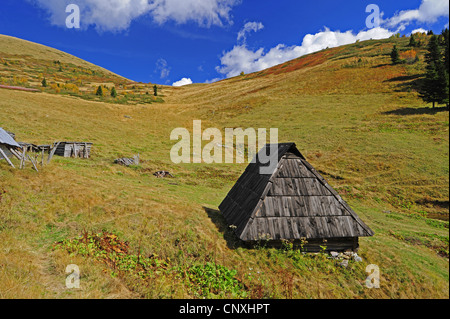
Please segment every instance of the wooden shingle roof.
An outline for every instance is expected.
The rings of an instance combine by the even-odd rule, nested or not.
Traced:
[[[275,170],[268,174],[261,174],[260,168],[264,165],[259,161],[261,152],[268,152],[270,144],[266,145],[249,165],[220,205],[219,208],[229,225],[233,225],[236,235],[244,241],[252,241],[264,238],[278,240],[283,239],[292,240],[304,238],[309,239],[319,239],[370,236],[374,233],[357,215],[330,185],[325,180],[306,160],[293,143],[282,143],[277,145],[278,153],[272,156],[277,156],[278,164]]]

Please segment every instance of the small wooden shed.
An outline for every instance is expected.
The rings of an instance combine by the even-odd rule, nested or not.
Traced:
[[[90,158],[91,149],[93,144],[89,142],[57,142],[53,144],[54,151],[54,155],[65,157],[86,158]]]
[[[363,236],[373,236],[374,232],[366,225],[331,186],[326,181],[306,160],[296,147],[295,143],[281,143],[276,145],[278,150],[278,163],[276,169],[270,174],[262,174],[260,169],[263,165],[259,159],[262,152],[269,154],[270,143],[266,145],[257,155],[254,161],[250,163],[221,204],[219,208],[229,226],[233,229],[238,238],[248,243],[256,243],[262,240],[273,246],[279,246],[283,240],[293,241],[296,246],[301,244],[307,252],[316,252],[321,250],[321,246],[326,246],[327,251],[357,250],[359,246],[358,239]]]

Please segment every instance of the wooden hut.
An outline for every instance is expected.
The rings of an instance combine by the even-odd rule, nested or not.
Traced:
[[[316,252],[321,250],[321,246],[326,246],[327,251],[357,250],[359,246],[358,238],[364,236],[373,236],[374,232],[367,226],[338,194],[325,180],[306,160],[293,143],[282,143],[277,145],[278,151],[278,164],[272,174],[262,174],[260,169],[263,165],[259,159],[262,151],[269,155],[269,144],[266,145],[249,165],[220,205],[219,208],[228,224],[234,231],[238,238],[248,243],[256,243],[262,240],[271,245],[276,246],[280,245],[283,240],[293,241],[294,245],[302,245],[307,252]]]
[[[89,142],[56,142],[53,146],[54,150],[52,156],[55,155],[64,157],[87,158],[89,158],[91,150],[93,144]]]

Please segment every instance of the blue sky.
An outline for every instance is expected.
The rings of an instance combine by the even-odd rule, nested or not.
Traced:
[[[0,33],[47,45],[74,55],[135,81],[172,85],[209,82],[236,75],[243,71],[247,73],[254,72],[321,49],[373,38],[386,38],[396,31],[407,35],[417,30],[432,30],[437,34],[448,25],[449,0],[351,1],[246,0],[2,0],[0,11]],[[69,14],[65,11],[67,4],[76,4],[80,9],[80,29],[66,27],[66,19]],[[381,12],[380,26],[366,25],[366,18],[375,11],[365,12],[368,4],[376,4]]]

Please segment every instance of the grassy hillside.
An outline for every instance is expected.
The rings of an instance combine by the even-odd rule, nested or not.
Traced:
[[[54,91],[31,93],[0,89],[0,126],[15,133],[20,141],[47,143],[57,140],[78,140],[94,142],[92,158],[87,160],[55,158],[37,173],[30,168],[15,171],[0,160],[0,298],[7,298],[300,298],[448,298],[448,190],[449,177],[448,110],[441,108],[432,109],[417,98],[416,88],[423,72],[423,49],[416,47],[420,62],[392,66],[388,57],[394,43],[404,52],[409,50],[407,37],[378,41],[367,41],[315,53],[260,72],[236,77],[215,83],[163,89],[164,103],[138,103],[116,104],[63,95]],[[375,232],[374,237],[360,239],[360,263],[350,260],[348,268],[322,254],[303,254],[287,246],[278,250],[261,246],[254,249],[243,248],[226,226],[217,207],[245,168],[246,164],[173,164],[170,160],[170,132],[177,127],[192,128],[192,119],[203,119],[203,127],[279,128],[280,142],[295,142],[305,156]],[[9,65],[0,67],[1,77],[23,74],[40,80],[38,70],[45,61],[29,52],[21,63],[11,65],[18,53],[4,48],[0,37],[0,55]],[[67,289],[65,268],[68,264],[77,264],[81,272],[81,289]],[[366,267],[369,263],[379,265],[381,276],[380,289],[366,289]],[[112,163],[115,158],[138,154],[142,160],[141,165],[127,168]],[[101,84],[120,80],[110,73],[103,73],[108,81],[86,76],[82,82]],[[159,179],[151,174],[158,170],[169,170],[175,178]],[[59,61],[64,65],[78,65],[70,58]],[[68,82],[75,80],[67,74]],[[52,68],[53,56],[48,62]]]
[[[0,85],[9,85],[36,89],[51,94],[66,95],[83,99],[122,104],[150,104],[156,102],[162,102],[161,93],[159,97],[153,95],[153,84],[147,83],[137,83],[71,55],[48,47],[12,37],[0,35]],[[96,93],[99,86],[103,87],[103,95],[99,97]],[[111,97],[111,91],[114,86],[118,97]],[[46,86],[42,85],[45,78]]]

